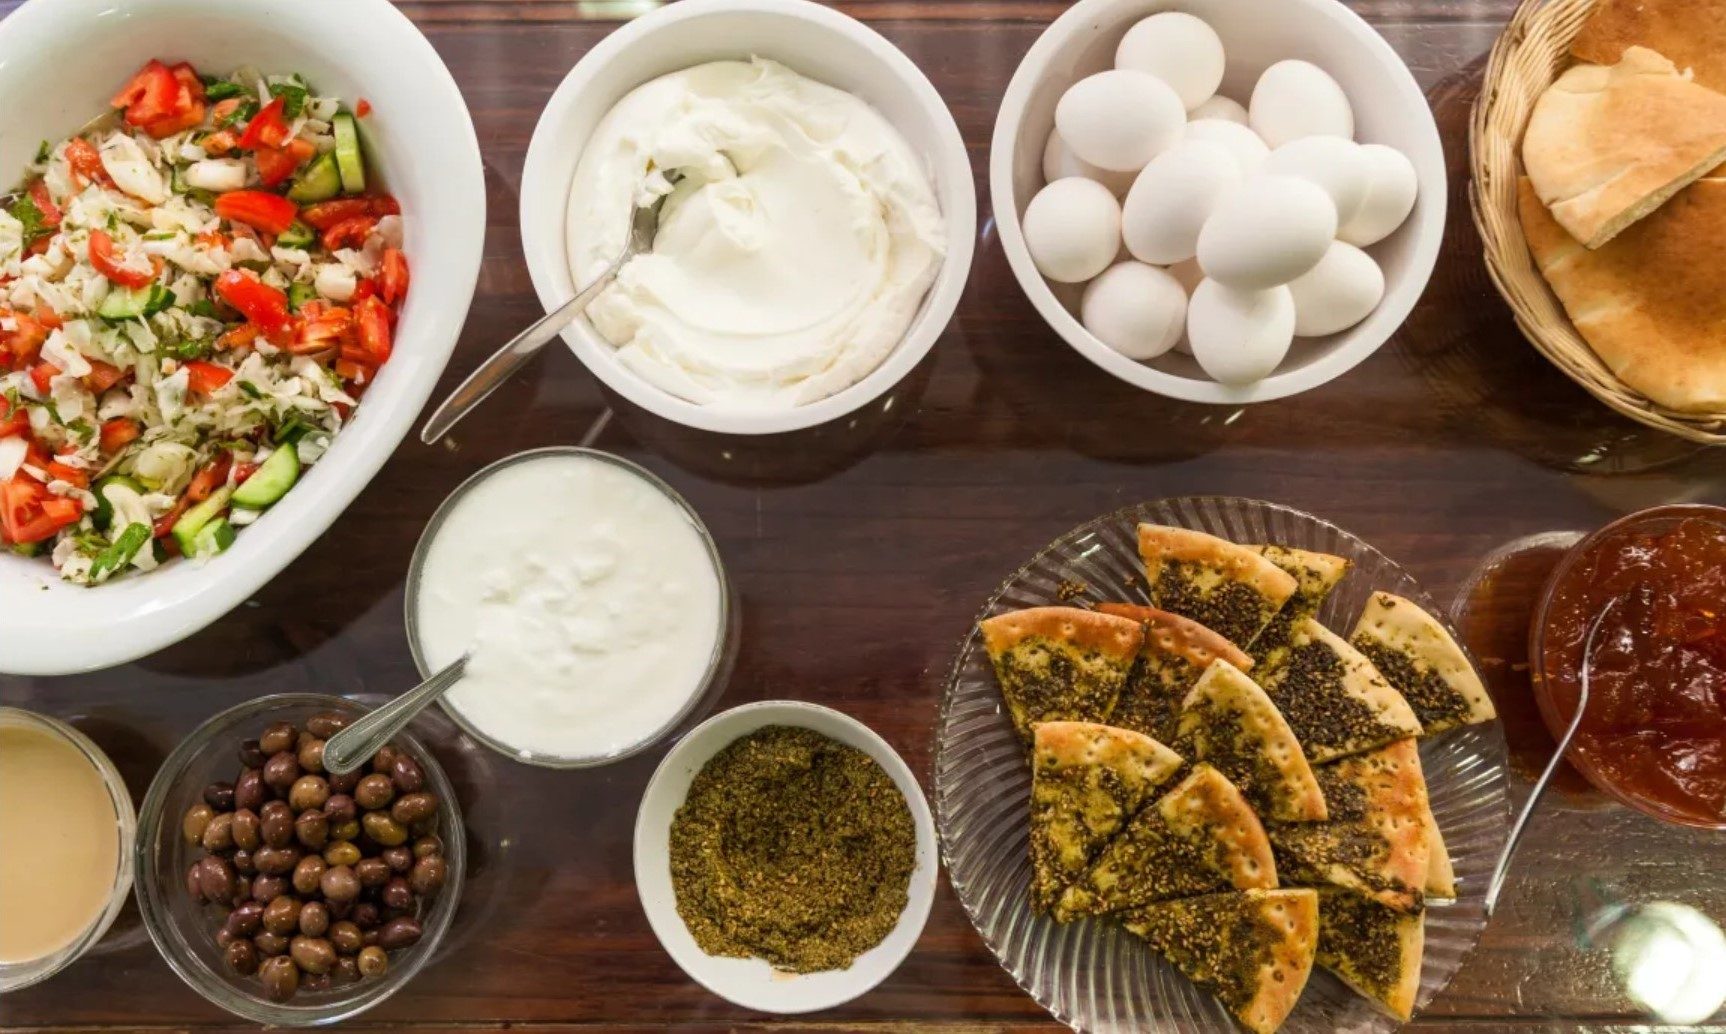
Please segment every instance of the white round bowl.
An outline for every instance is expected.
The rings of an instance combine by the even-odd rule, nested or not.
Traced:
[[[1406,319],[1430,279],[1442,239],[1447,197],[1444,154],[1431,109],[1406,64],[1376,31],[1338,0],[1079,0],[1045,30],[1020,64],[1003,97],[991,145],[990,194],[998,235],[1017,280],[1042,317],[1072,348],[1115,377],[1148,391],[1193,402],[1236,404],[1278,399],[1317,387],[1348,371],[1385,343]],[[1391,145],[1412,159],[1420,183],[1416,207],[1399,230],[1368,250],[1385,272],[1386,293],[1378,308],[1361,323],[1329,338],[1298,339],[1275,373],[1249,386],[1227,386],[1209,379],[1190,356],[1172,352],[1146,364],[1125,357],[1087,332],[1075,314],[1082,285],[1050,285],[1035,268],[1024,241],[1019,219],[1043,182],[1041,163],[1056,104],[1069,84],[1112,66],[1116,46],[1129,27],[1144,17],[1162,10],[1183,10],[1206,20],[1222,38],[1229,61],[1220,93],[1245,104],[1261,71],[1282,59],[1304,59],[1324,69],[1341,84],[1354,109],[1357,142]]]
[[[687,975],[714,993],[744,1008],[783,1014],[805,1013],[835,1007],[866,993],[893,972],[913,948],[924,927],[933,902],[939,866],[932,815],[917,780],[900,756],[877,734],[853,718],[832,709],[799,701],[766,701],[740,706],[712,717],[685,736],[662,760],[642,797],[634,834],[634,867],[637,890],[656,937]],[[878,945],[857,958],[848,969],[806,974],[788,974],[774,969],[764,960],[709,956],[697,945],[677,911],[669,864],[669,835],[673,818],[685,800],[691,781],[714,755],[739,738],[769,724],[807,728],[869,754],[893,780],[906,799],[916,828],[916,862],[910,879],[909,900],[894,930]]]
[[[380,177],[402,204],[412,287],[398,322],[394,355],[370,387],[352,422],[295,488],[255,524],[241,530],[232,549],[202,565],[183,561],[91,588],[65,583],[44,560],[0,554],[0,614],[7,616],[0,640],[0,672],[28,675],[67,674],[117,665],[168,646],[204,627],[254,593],[323,533],[389,458],[430,394],[456,342],[475,289],[484,236],[485,192],[477,139],[463,98],[438,55],[410,21],[386,0],[342,0],[337,31],[332,31],[333,6],[272,0],[222,4],[199,0],[55,0],[25,4],[0,23],[0,95],[30,102],[8,104],[0,115],[0,167],[9,178],[26,166],[41,140],[59,141],[103,111],[117,87],[151,57],[188,60],[205,72],[226,72],[240,66],[304,74],[321,92],[374,105],[362,131]]]
[[[924,159],[946,226],[946,253],[942,267],[899,346],[868,376],[831,396],[793,409],[749,413],[700,405],[672,395],[640,378],[618,361],[615,349],[580,318],[562,333],[567,344],[595,376],[626,400],[674,423],[727,434],[770,434],[814,427],[853,412],[890,390],[923,359],[953,316],[970,269],[976,229],[976,200],[969,158],[959,130],[944,101],[914,63],[884,37],[850,17],[807,0],[684,0],[642,16],[615,31],[578,61],[551,98],[536,127],[527,153],[520,193],[521,236],[533,285],[547,311],[570,299],[576,290],[568,264],[565,237],[567,198],[580,156],[598,121],[629,91],[654,78],[712,60],[764,57],[869,102]]]

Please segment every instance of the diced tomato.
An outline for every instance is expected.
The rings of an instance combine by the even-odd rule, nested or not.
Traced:
[[[373,195],[364,197],[342,198],[310,205],[301,213],[301,217],[307,224],[320,231],[329,229],[342,221],[368,216],[379,218],[388,215],[400,215],[400,205],[391,195]]]
[[[372,106],[366,98],[360,97],[355,106],[354,113],[357,118],[365,118],[373,111]]]
[[[386,307],[377,298],[368,298],[359,303],[354,309],[355,322],[358,330],[358,344],[372,366],[382,366],[390,357],[392,350],[391,334]]]
[[[92,392],[99,395],[121,381],[127,375],[120,368],[99,360],[88,360],[93,370],[83,378],[84,385]]]
[[[345,383],[354,384],[363,384],[369,381],[374,372],[369,365],[347,358],[340,358],[334,365],[334,371]]]
[[[124,417],[111,419],[103,423],[100,429],[99,439],[101,452],[112,455],[141,436],[142,430],[138,421]]]
[[[61,370],[50,363],[44,362],[38,364],[30,369],[29,374],[31,380],[38,392],[45,395],[49,393],[52,379],[60,374]]]
[[[89,238],[88,253],[92,266],[100,273],[114,283],[127,288],[142,288],[152,283],[161,272],[163,262],[158,258],[153,258],[148,269],[142,269],[124,264],[115,250],[113,238],[105,231],[100,229],[91,229]]]
[[[216,340],[215,347],[219,350],[235,350],[249,348],[256,340],[259,335],[258,329],[254,324],[245,323],[233,327],[222,334]]]
[[[11,360],[6,365],[21,367],[35,360],[43,343],[49,335],[48,328],[43,322],[22,313],[10,313],[0,310],[0,322],[11,321],[17,328],[11,332],[0,330],[0,361]]]
[[[231,131],[224,129],[209,134],[203,138],[201,145],[207,156],[214,157],[229,154],[237,148],[237,136]],[[225,100],[222,104],[230,103]],[[216,109],[220,111],[220,104]]]
[[[89,473],[85,468],[75,467],[55,460],[46,463],[46,471],[52,480],[61,480],[80,488],[86,488],[89,483]]]
[[[174,525],[189,507],[190,503],[183,495],[174,506],[157,518],[152,527],[152,537],[158,539],[166,538],[170,551],[176,547],[175,539],[169,538]]]
[[[258,471],[260,464],[249,462],[243,462],[233,464],[232,479],[236,485],[242,484]]]
[[[185,500],[195,504],[204,501],[218,488],[226,483],[232,461],[231,454],[221,450],[213,460],[198,471],[189,483],[185,493]]]
[[[398,249],[388,247],[383,254],[378,281],[378,294],[384,303],[392,306],[404,299],[407,292],[410,278],[408,264],[404,254]]]
[[[230,268],[215,280],[215,292],[228,304],[237,310],[266,335],[278,335],[288,330],[292,323],[287,296],[282,292],[261,282],[254,272]]]
[[[278,95],[262,108],[250,121],[236,144],[242,149],[253,150],[261,146],[281,148],[288,142],[290,126],[285,116],[286,97]]]
[[[29,186],[28,193],[35,206],[41,214],[43,225],[51,229],[58,228],[62,222],[62,212],[55,203],[44,181],[39,178]]]
[[[45,485],[20,471],[0,485],[0,533],[6,541],[17,544],[27,544],[45,540],[64,527],[76,522],[82,516],[82,507],[76,500],[49,495]]]
[[[82,185],[93,182],[111,185],[112,180],[102,163],[99,152],[89,141],[80,136],[69,141],[65,149],[65,154],[75,185],[81,189]]]
[[[342,220],[323,232],[322,239],[324,246],[331,251],[346,247],[358,248],[362,246],[377,224],[377,219],[371,215]]]
[[[206,95],[201,78],[190,64],[182,62],[171,69],[178,88],[173,108],[162,116],[145,121],[142,126],[151,136],[159,139],[197,127],[203,123],[206,112]]]
[[[55,309],[46,303],[39,300],[35,310],[35,320],[48,330],[63,329],[64,322]]]
[[[112,98],[110,105],[114,108],[127,110],[129,122],[135,124],[167,113],[177,99],[180,87],[172,69],[159,60],[151,60]],[[131,117],[137,111],[137,122]]]
[[[351,305],[355,305],[367,298],[377,297],[378,291],[377,282],[371,278],[360,278],[356,284],[355,292],[349,300]]]
[[[280,148],[261,145],[255,149],[254,156],[262,184],[266,186],[275,186],[290,178],[300,166],[316,155],[317,149],[311,142],[296,138]]]
[[[224,193],[215,199],[214,208],[217,215],[232,222],[240,222],[270,233],[279,234],[290,228],[298,213],[298,206],[286,197],[265,191],[240,190]]]
[[[353,314],[349,309],[329,306],[314,301],[302,306],[300,327],[295,343],[289,346],[289,350],[297,354],[314,354],[341,345],[345,339],[353,336],[354,326]]]
[[[234,376],[233,371],[217,364],[192,359],[184,364],[188,372],[188,387],[192,392],[202,395],[211,394],[229,382]]]
[[[15,411],[4,397],[0,397],[0,439],[11,437],[28,435],[30,428],[27,411],[21,404]]]

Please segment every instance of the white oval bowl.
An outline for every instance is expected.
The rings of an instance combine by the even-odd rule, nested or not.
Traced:
[[[710,718],[685,736],[662,760],[643,795],[634,832],[634,878],[644,910],[659,941],[687,975],[717,995],[745,1008],[783,1014],[805,1013],[835,1007],[866,993],[891,974],[911,951],[926,924],[936,888],[939,863],[932,814],[916,778],[900,756],[878,734],[846,714],[818,705],[796,701],[764,701],[736,707]],[[907,801],[916,830],[916,862],[910,879],[909,900],[894,930],[878,945],[859,956],[848,969],[796,975],[777,971],[764,960],[709,956],[697,945],[677,911],[669,864],[669,835],[673,818],[685,800],[691,781],[714,755],[739,738],[769,724],[807,728],[869,754],[893,780]]]
[[[677,397],[640,378],[617,359],[615,349],[580,318],[562,333],[567,345],[597,378],[631,403],[678,424],[714,432],[745,435],[779,433],[817,426],[855,411],[890,390],[927,355],[955,311],[971,266],[976,230],[976,201],[969,156],[950,110],[923,73],[893,44],[855,19],[807,0],[681,0],[624,24],[580,59],[552,96],[535,129],[526,158],[520,194],[521,236],[536,295],[549,312],[576,293],[568,263],[565,234],[568,197],[580,155],[599,120],[629,91],[654,78],[709,61],[757,56],[775,60],[810,78],[848,92],[873,105],[923,159],[945,222],[947,252],[940,270],[897,348],[864,379],[826,398],[790,409],[756,412],[703,406]]]
[[[295,558],[335,520],[392,454],[436,384],[456,341],[474,292],[483,245],[485,192],[477,138],[464,101],[442,60],[410,21],[385,0],[345,0],[339,5],[261,0],[213,5],[206,0],[53,0],[24,5],[0,23],[0,95],[15,99],[0,115],[0,166],[9,178],[25,167],[41,140],[59,141],[102,112],[116,89],[150,57],[189,60],[201,70],[223,73],[247,64],[266,72],[303,72],[320,92],[374,105],[362,129],[378,175],[402,203],[412,284],[397,327],[395,353],[367,392],[351,423],[290,493],[238,536],[231,550],[201,565],[183,561],[91,588],[63,582],[46,561],[0,554],[0,673],[48,676],[93,670],[133,660],[191,635],[239,604]]]
[[[1315,388],[1347,372],[1383,345],[1404,322],[1430,279],[1442,240],[1447,199],[1447,175],[1438,130],[1424,94],[1401,58],[1372,27],[1338,0],[1079,0],[1048,27],[1023,58],[1004,95],[991,144],[990,193],[997,230],[1014,276],[1041,316],[1075,351],[1114,376],[1147,391],[1196,403],[1237,404],[1275,400]],[[1394,234],[1367,250],[1385,270],[1386,293],[1376,310],[1358,325],[1331,337],[1297,340],[1276,372],[1253,384],[1232,387],[1210,380],[1191,357],[1173,352],[1146,364],[1127,358],[1088,333],[1075,314],[1083,285],[1050,285],[1034,267],[1019,224],[1025,208],[1043,183],[1041,163],[1056,104],[1069,84],[1112,65],[1116,46],[1128,28],[1142,18],[1163,10],[1182,10],[1206,20],[1224,41],[1228,64],[1220,92],[1246,105],[1259,74],[1276,61],[1293,58],[1313,62],[1340,82],[1354,109],[1357,142],[1392,145],[1412,159],[1420,189],[1414,212]]]

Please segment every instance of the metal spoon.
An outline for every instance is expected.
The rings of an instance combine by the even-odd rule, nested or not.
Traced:
[[[577,292],[573,298],[537,321],[503,346],[486,360],[445,399],[427,421],[421,433],[424,444],[435,444],[461,419],[520,369],[587,308],[589,304],[613,282],[623,266],[637,255],[651,251],[658,229],[662,209],[669,194],[663,194],[649,206],[634,209],[629,241],[622,253],[592,282]],[[682,175],[673,169],[666,174],[667,181],[674,184]]]
[[[454,662],[431,676],[418,686],[354,721],[326,741],[322,758],[323,767],[331,774],[344,775],[359,768],[415,717],[461,679],[469,659],[465,654]]]
[[[1585,714],[1589,698],[1591,660],[1596,639],[1607,615],[1625,597],[1617,596],[1609,600],[1591,621],[1586,635],[1579,675],[1579,694],[1575,712],[1546,767],[1534,785],[1512,828],[1494,869],[1484,901],[1484,914],[1490,917],[1494,912],[1514,854],[1539,801],[1565,756]]]

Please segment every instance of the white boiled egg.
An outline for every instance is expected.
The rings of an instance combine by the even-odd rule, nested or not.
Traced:
[[[1156,76],[1126,68],[1096,73],[1070,86],[1056,105],[1055,124],[1063,140],[1079,158],[1104,169],[1134,173],[1181,137],[1186,118],[1185,108],[1172,88]]]
[[[1418,178],[1412,163],[1402,152],[1384,145],[1367,144],[1360,147],[1368,164],[1368,187],[1363,202],[1352,218],[1344,221],[1339,230],[1339,238],[1360,248],[1375,244],[1391,234],[1406,220],[1416,201],[1418,190]]]
[[[1125,261],[1110,267],[1087,285],[1080,300],[1081,322],[1090,333],[1118,352],[1134,360],[1144,361],[1163,355],[1181,338],[1184,329],[1187,304],[1186,293],[1171,275],[1163,269],[1133,261]]]
[[[1242,177],[1235,160],[1223,145],[1202,141],[1182,141],[1154,158],[1137,177],[1122,206],[1122,233],[1127,249],[1142,262],[1165,265],[1195,257],[1199,233],[1221,198],[1238,186]]]
[[[1187,332],[1195,359],[1209,376],[1226,385],[1245,385],[1261,379],[1273,372],[1286,355],[1292,342],[1296,318],[1294,302],[1287,286],[1260,291],[1235,289],[1207,278],[1196,288],[1189,303]]]
[[[1385,280],[1381,270],[1371,257],[1353,245],[1338,241],[1332,243],[1324,256],[1316,266],[1287,285],[1296,307],[1295,335],[1303,337],[1323,336],[1340,332],[1360,322],[1376,308],[1384,296]]]
[[[1185,109],[1192,109],[1211,98],[1222,81],[1226,61],[1223,45],[1216,32],[1200,18],[1183,12],[1166,11],[1144,18],[1129,28],[1117,47],[1115,64],[1118,69],[1130,69],[1152,74],[1168,83],[1180,98]]]
[[[1339,225],[1344,224],[1357,213],[1366,196],[1370,178],[1370,164],[1361,147],[1350,140],[1327,136],[1312,136],[1293,140],[1271,151],[1261,167],[1265,173],[1293,176],[1311,181],[1325,190],[1335,204]]]
[[[1189,122],[1207,119],[1218,119],[1246,125],[1248,121],[1248,113],[1246,108],[1237,101],[1219,94],[1212,97],[1188,112]]]
[[[1188,122],[1183,140],[1204,140],[1222,145],[1233,155],[1243,177],[1256,173],[1271,151],[1250,128],[1243,124],[1219,118],[1207,118]]]
[[[1197,258],[1207,277],[1240,290],[1261,290],[1283,285],[1310,270],[1322,258],[1336,234],[1336,210],[1327,192],[1309,181],[1287,176],[1260,175],[1248,180],[1220,201],[1198,237]]]
[[[1083,283],[1108,267],[1120,248],[1121,205],[1104,185],[1085,178],[1067,177],[1048,184],[1033,197],[1020,222],[1026,245],[1038,270],[1049,280],[1064,283]]]
[[[1042,167],[1045,183],[1072,176],[1087,178],[1101,183],[1118,197],[1124,195],[1131,186],[1136,176],[1131,172],[1118,172],[1099,168],[1079,158],[1061,138],[1058,131],[1052,129],[1045,146],[1042,162]]]
[[[1349,101],[1339,84],[1330,75],[1311,63],[1298,60],[1284,60],[1269,67],[1258,80],[1249,102],[1249,123],[1272,149],[1299,138],[1316,135],[1335,136],[1352,140],[1354,133],[1354,119]]]
[[[1198,285],[1204,278],[1203,270],[1194,259],[1169,266],[1167,271],[1178,282],[1189,300]],[[1173,347],[1174,351],[1188,355],[1192,354],[1189,336],[1184,332]]]

